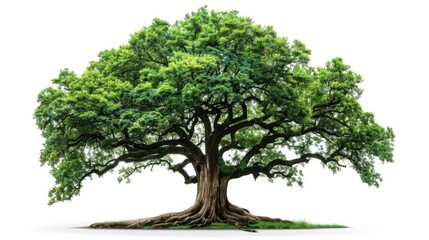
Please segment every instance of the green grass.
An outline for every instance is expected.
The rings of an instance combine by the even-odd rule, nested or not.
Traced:
[[[295,221],[293,224],[281,222],[271,222],[261,221],[255,224],[250,224],[250,229],[311,229],[334,228],[347,228],[347,226],[335,224],[314,224],[304,221]],[[212,224],[200,229],[215,229],[222,230],[233,229],[237,229],[236,227],[231,225],[220,223],[212,223]],[[180,226],[176,226],[168,228],[170,229],[191,229],[191,226],[185,225]]]
[[[347,228],[347,226],[335,224],[314,224],[304,221],[295,221],[293,224],[281,222],[267,222],[261,221],[255,224],[251,224],[250,227],[254,229],[311,229],[332,228]]]

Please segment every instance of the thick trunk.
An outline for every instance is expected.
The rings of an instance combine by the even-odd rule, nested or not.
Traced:
[[[247,229],[248,224],[255,223],[261,220],[268,221],[284,221],[280,219],[272,219],[267,217],[253,216],[248,210],[241,208],[229,203],[227,196],[227,189],[229,178],[221,174],[217,165],[205,159],[205,161],[198,162],[195,167],[198,179],[197,194],[194,204],[186,210],[181,212],[164,214],[157,217],[150,218],[133,221],[96,223],[89,226],[92,228],[142,228],[147,227],[164,228],[173,226],[186,225],[193,227],[202,227],[216,222],[230,224],[238,227]]]
[[[195,207],[205,212],[205,219],[213,219],[217,216],[221,215],[227,206],[228,202],[227,197],[227,191],[228,179],[221,176],[218,167],[214,165],[210,166],[210,164],[206,162],[206,163],[197,166],[198,176],[197,190],[197,194],[195,202],[193,207]]]
[[[186,211],[196,212],[199,217],[189,224],[194,226],[205,225],[215,222],[223,222],[239,226],[245,226],[250,223],[258,222],[258,217],[252,215],[246,210],[233,205],[234,204],[229,203],[227,195],[227,189],[229,178],[221,175],[217,165],[211,165],[208,161],[203,164],[197,166],[198,178],[197,196],[194,205]]]

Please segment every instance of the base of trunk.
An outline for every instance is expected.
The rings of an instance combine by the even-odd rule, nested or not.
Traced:
[[[155,217],[137,220],[117,222],[104,222],[91,224],[89,228],[116,228],[139,229],[147,227],[156,228],[167,228],[177,226],[190,226],[193,228],[201,228],[212,223],[223,223],[235,226],[240,230],[255,231],[249,228],[249,224],[253,224],[262,221],[271,221],[293,223],[293,222],[276,218],[272,218],[252,215],[248,210],[236,206],[229,203],[227,207],[218,213],[209,209],[192,207],[182,212],[170,213],[165,214]]]

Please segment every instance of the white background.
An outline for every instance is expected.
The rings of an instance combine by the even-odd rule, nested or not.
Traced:
[[[398,1],[243,1],[236,0],[222,1],[126,1],[2,1],[0,3],[0,167],[0,234],[2,239],[22,239],[26,237],[49,239],[135,239],[144,237],[154,239],[218,238],[223,239],[265,238],[324,239],[360,239],[364,237],[406,237],[412,239],[426,239],[429,235],[425,229],[429,212],[427,190],[429,162],[427,151],[428,71],[429,40],[427,33],[429,18],[425,1],[408,0]],[[237,231],[98,231],[81,228],[97,221],[129,219],[152,216],[166,212],[182,210],[192,204],[195,194],[195,185],[185,186],[180,176],[157,169],[153,172],[148,171],[134,178],[132,184],[117,184],[116,177],[112,175],[85,182],[81,195],[68,202],[47,206],[47,192],[54,183],[47,167],[40,167],[38,156],[43,140],[32,116],[38,92],[50,85],[50,79],[56,77],[60,69],[67,67],[80,74],[91,60],[96,60],[98,51],[126,44],[130,34],[149,24],[155,16],[173,22],[204,5],[216,10],[239,10],[240,15],[251,17],[257,24],[274,26],[279,35],[303,41],[312,51],[312,65],[321,65],[333,57],[339,56],[366,80],[362,85],[365,90],[361,103],[366,111],[373,112],[380,124],[394,128],[395,135],[395,163],[376,166],[384,178],[381,188],[371,188],[362,183],[354,172],[346,170],[334,175],[314,162],[305,168],[304,188],[288,188],[281,180],[272,184],[263,179],[255,182],[250,177],[230,182],[229,200],[258,214],[295,220],[306,220],[316,223],[337,223],[349,225],[351,229],[296,231],[262,231],[256,235]]]

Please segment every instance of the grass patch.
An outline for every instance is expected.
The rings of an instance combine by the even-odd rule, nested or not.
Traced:
[[[347,228],[347,226],[335,224],[314,224],[304,221],[296,221],[293,223],[275,222],[271,222],[261,221],[257,223],[248,225],[252,229],[313,229],[336,228]],[[209,225],[199,229],[214,229],[221,230],[234,229],[238,229],[234,226],[222,223],[213,223]],[[188,225],[183,225],[181,226],[175,226],[167,229],[192,229],[192,227]]]
[[[312,229],[333,228],[347,228],[347,226],[335,224],[314,224],[304,221],[295,221],[294,223],[274,222],[269,222],[261,221],[255,224],[251,224],[250,227],[254,229]]]

